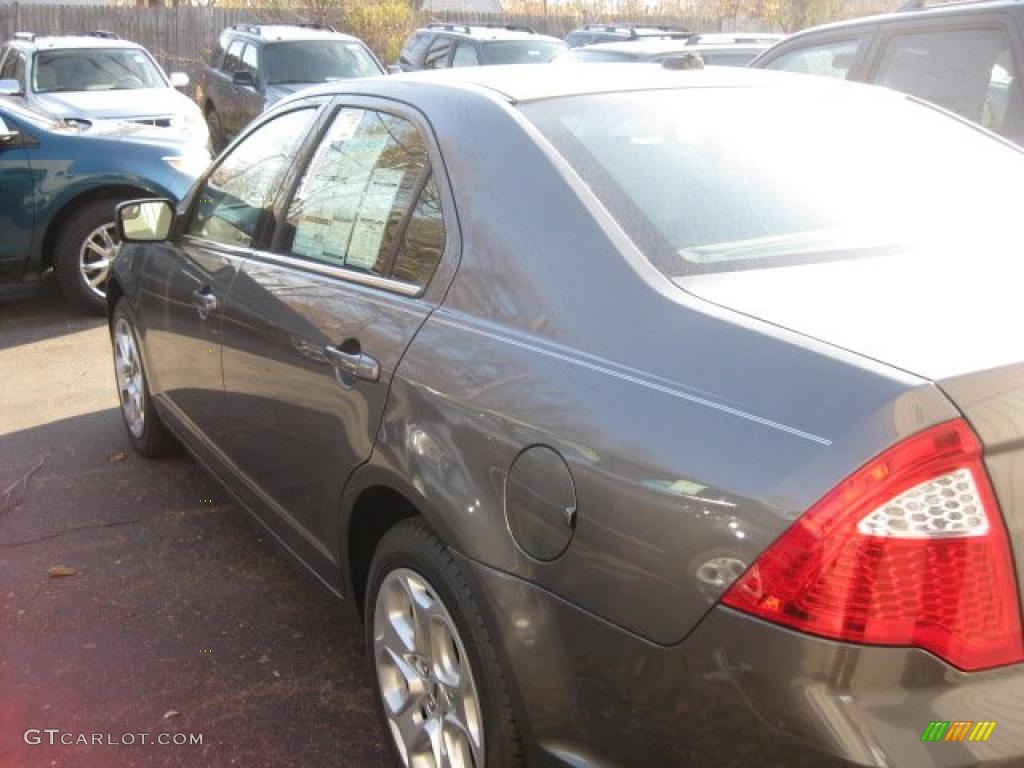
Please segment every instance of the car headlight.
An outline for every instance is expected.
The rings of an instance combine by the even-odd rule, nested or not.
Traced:
[[[181,155],[164,157],[163,160],[177,170],[194,178],[197,177],[205,170],[211,159],[210,154],[204,150],[197,149]]]

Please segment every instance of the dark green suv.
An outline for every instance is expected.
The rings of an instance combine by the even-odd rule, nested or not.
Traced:
[[[102,313],[104,308],[106,285],[112,260],[120,245],[114,221],[114,206],[121,201],[154,195],[179,200],[210,159],[206,152],[186,139],[176,138],[163,129],[131,123],[98,120],[88,125],[57,120],[0,99],[0,295],[30,293],[42,274],[53,267],[59,287],[68,298]]]

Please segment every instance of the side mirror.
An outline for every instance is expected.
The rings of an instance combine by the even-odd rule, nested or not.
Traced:
[[[256,84],[255,79],[252,73],[248,71],[238,71],[233,74],[232,81],[234,85],[250,87],[255,87]]]
[[[116,207],[116,218],[120,236],[123,242],[159,242],[167,239],[174,219],[174,206],[168,199],[148,199],[123,202]]]
[[[23,95],[22,87],[19,81],[14,79],[2,79],[0,82],[0,96],[18,96]]]
[[[400,65],[397,64],[387,65],[387,74],[392,75],[401,74],[403,71]]]
[[[168,77],[173,88],[185,88],[190,84],[190,79],[188,75],[182,72],[172,72]]]
[[[0,145],[11,141],[17,138],[19,134],[17,130],[11,130],[0,117]]]

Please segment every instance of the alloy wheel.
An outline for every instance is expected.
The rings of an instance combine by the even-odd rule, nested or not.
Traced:
[[[115,222],[108,222],[94,229],[85,239],[81,245],[79,259],[79,268],[82,279],[90,292],[100,297],[104,297],[112,262],[118,251],[120,244]]]
[[[142,368],[134,333],[128,320],[119,316],[115,322],[114,340],[115,372],[121,405],[126,424],[132,435],[138,439],[142,437],[145,425],[144,421],[145,393]]]
[[[388,725],[398,751],[406,768],[484,768],[483,729],[479,696],[463,641],[448,609],[433,586],[420,573],[401,567],[388,573],[378,591],[373,621],[374,658],[380,692]]]

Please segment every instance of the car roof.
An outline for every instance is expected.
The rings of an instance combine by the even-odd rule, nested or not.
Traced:
[[[445,23],[432,25],[418,29],[417,33],[429,33],[449,35],[485,41],[516,40],[542,40],[549,41],[554,40],[562,42],[559,38],[537,33],[527,28],[508,26],[487,26],[456,24]]]
[[[696,53],[709,52],[747,52],[756,53],[767,49],[771,43],[687,43],[687,39],[651,38],[633,41],[620,41],[596,43],[580,47],[574,50],[583,51],[595,51],[650,54],[677,52],[681,53],[690,52]]]
[[[338,32],[332,29],[324,27],[311,27],[283,24],[244,25],[241,24],[226,28],[222,34],[259,41],[266,43],[297,41],[332,40],[342,40],[350,42],[362,42],[356,37]]]
[[[8,40],[7,45],[11,47],[38,50],[87,49],[123,49],[127,48],[144,49],[141,45],[132,41],[114,37],[106,37],[91,35],[70,35],[68,36],[38,36],[31,40],[23,39]]]
[[[472,67],[402,73],[394,75],[328,83],[304,90],[287,101],[311,96],[356,93],[387,95],[392,88],[415,83],[417,91],[425,94],[428,86],[437,91],[489,92],[492,97],[513,103],[521,103],[546,99],[605,93],[692,88],[746,88],[775,87],[812,89],[857,88],[884,91],[873,87],[790,73],[742,68],[711,68],[704,70],[676,70],[659,64],[637,63],[596,63],[585,67],[536,64]]]
[[[951,2],[944,2],[918,7],[907,7],[901,10],[820,25],[800,31],[785,39],[787,41],[829,30],[838,30],[884,23],[903,22],[917,18],[926,18],[950,16],[994,10],[1012,10],[1024,12],[1024,4],[1019,0],[955,0]]]

